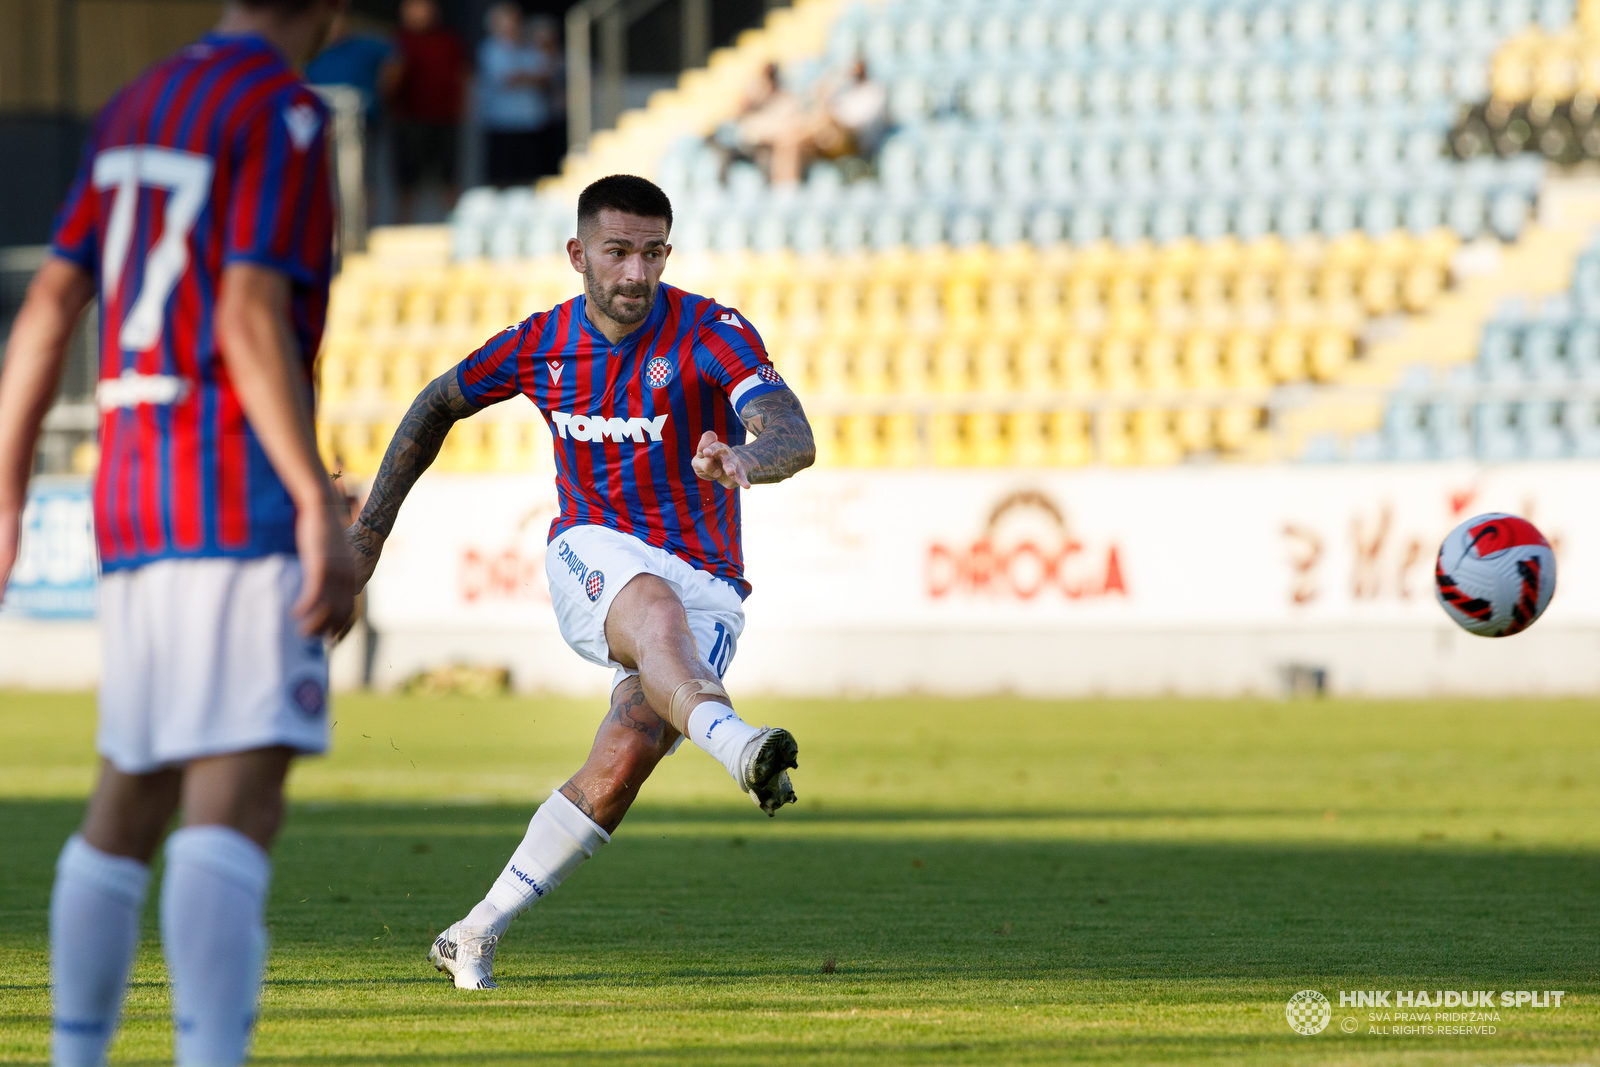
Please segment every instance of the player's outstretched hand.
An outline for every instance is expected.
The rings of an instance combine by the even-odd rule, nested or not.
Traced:
[[[727,488],[750,488],[747,463],[730,446],[719,440],[714,432],[706,431],[701,438],[692,465],[697,476],[703,480],[711,480]]]
[[[355,594],[357,590],[355,561],[338,514],[340,506],[300,508],[297,519],[296,536],[303,581],[301,597],[293,609],[305,636],[323,635],[336,638],[347,630],[353,614]]]

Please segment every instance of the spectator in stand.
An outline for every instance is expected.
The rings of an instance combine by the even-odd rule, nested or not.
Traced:
[[[453,33],[441,26],[436,0],[401,0],[398,46],[402,59],[401,73],[391,99],[397,184],[399,188],[401,221],[415,221],[416,194],[426,179],[433,178],[443,186],[447,211],[457,196],[457,151],[469,66],[465,50]]]
[[[306,66],[305,79],[311,85],[346,86],[360,93],[364,107],[364,129],[363,174],[369,206],[374,202],[375,164],[383,114],[382,103],[393,91],[401,73],[400,55],[392,43],[374,34],[353,32],[348,13],[341,11],[336,17],[331,29],[330,43]]]
[[[499,188],[531,182],[539,174],[539,130],[549,122],[549,105],[545,90],[550,82],[550,70],[544,54],[524,41],[522,12],[512,0],[503,0],[489,9],[485,19],[488,34],[478,48],[479,86],[479,115],[484,131],[487,181]]]
[[[367,126],[370,131],[381,118],[381,103],[394,89],[402,72],[400,56],[393,44],[374,34],[352,32],[349,15],[342,11],[335,17],[329,44],[306,67],[304,80],[313,85],[344,85],[355,89],[362,94]]]
[[[557,22],[552,16],[540,14],[527,20],[527,37],[530,44],[544,57],[548,76],[545,92],[547,103],[548,119],[538,132],[538,165],[535,177],[558,174],[567,151],[568,134],[565,55]]]
[[[736,126],[739,154],[764,165],[773,184],[797,183],[815,159],[845,160],[858,159],[860,170],[873,157],[887,127],[888,101],[885,87],[868,79],[865,63],[859,59],[844,69],[819,79],[809,107],[781,85],[777,64],[769,64],[745,105],[745,109]]]

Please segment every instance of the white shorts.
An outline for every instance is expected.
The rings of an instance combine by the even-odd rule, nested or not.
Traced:
[[[104,654],[96,750],[126,774],[146,773],[201,757],[282,745],[308,753],[321,753],[328,747],[328,664],[322,639],[302,637],[290,613],[302,587],[299,559],[282,554],[253,559],[166,560],[104,575],[99,592]]]
[[[552,602],[563,638],[578,654],[593,663],[618,669],[612,688],[638,671],[625,668],[611,658],[604,624],[615,596],[638,574],[652,574],[668,583],[682,602],[702,660],[720,679],[733,659],[745,620],[741,599],[731,583],[696,568],[666,550],[648,544],[634,536],[600,526],[588,525],[562,531],[548,544],[545,562]]]

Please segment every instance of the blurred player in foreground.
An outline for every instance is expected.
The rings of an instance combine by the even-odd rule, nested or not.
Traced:
[[[390,444],[361,515],[350,531],[362,584],[370,576],[406,493],[434,458],[453,423],[489,405],[524,394],[542,410],[553,437],[561,511],[551,529],[545,567],[561,633],[572,648],[589,661],[617,669],[610,706],[585,765],[534,814],[525,837],[484,900],[437,938],[429,958],[462,989],[493,988],[493,949],[515,916],[546,895],[609,838],[654,767],[685,735],[719,762],[768,815],[795,799],[786,770],[797,766],[797,743],[787,731],[743,723],[720,683],[744,626],[742,601],[751,589],[743,577],[739,489],[786,479],[814,461],[813,435],[798,400],[771,366],[756,331],[736,312],[659,282],[670,250],[671,207],[663,191],[643,178],[617,174],[590,185],[579,198],[577,237],[567,243],[571,265],[584,276],[586,293],[504,331],[422,391]]]
[[[267,950],[263,911],[271,872],[268,852],[281,816],[283,782],[293,754],[327,748],[325,635],[341,630],[351,615],[355,576],[337,497],[315,449],[310,364],[319,343],[331,269],[334,210],[329,185],[326,108],[290,68],[314,56],[343,0],[232,0],[216,30],[132,81],[98,115],[80,171],[58,220],[50,258],[35,279],[11,335],[0,383],[0,587],[14,561],[35,440],[57,386],[71,329],[92,297],[100,300],[100,459],[94,519],[102,568],[103,669],[96,743],[102,767],[81,828],[61,851],[51,903],[52,1055],[55,1064],[100,1065],[118,1023],[154,852],[180,805],[184,824],[168,838],[160,908],[163,943],[172,982],[178,1064],[224,1067],[245,1059]]]

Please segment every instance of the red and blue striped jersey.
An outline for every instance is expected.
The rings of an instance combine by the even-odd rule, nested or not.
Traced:
[[[233,263],[254,263],[285,274],[291,281],[291,319],[310,391],[312,362],[321,340],[331,272],[334,212],[327,145],[328,110],[274,48],[259,37],[209,35],[146,71],[115,96],[99,114],[55,229],[53,252],[96,275],[99,303],[100,464],[96,488],[96,530],[103,570],[112,571],[167,558],[226,556],[245,558],[294,551],[295,507],[247,422],[218,350],[213,321],[224,268]]]
[[[662,284],[646,322],[613,346],[588,320],[582,295],[501,332],[456,368],[462,394],[481,408],[523,393],[542,411],[553,439],[560,510],[549,537],[579,525],[602,525],[637,537],[731,583],[743,598],[751,589],[743,577],[739,493],[695,476],[691,463],[702,434],[708,429],[733,446],[747,437],[737,412],[754,397],[785,388],[756,331],[736,310]]]

